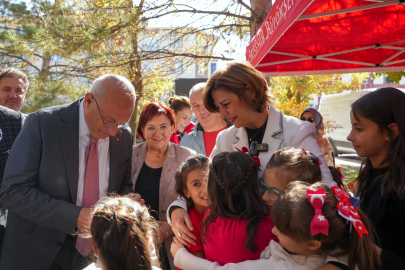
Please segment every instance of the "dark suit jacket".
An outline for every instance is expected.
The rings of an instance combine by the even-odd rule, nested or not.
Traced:
[[[0,106],[0,128],[1,132],[0,147],[0,185],[3,178],[4,170],[9,154],[11,147],[13,143],[20,131],[22,127],[25,117],[23,114],[15,111],[3,106]]]
[[[79,109],[80,99],[68,105],[58,106],[44,109],[29,115],[21,131],[14,144],[7,163],[3,181],[0,192],[0,201],[9,211],[0,265],[1,270],[22,269],[43,270],[49,268],[68,234],[75,234],[76,224],[81,208],[75,205],[77,196],[79,163]],[[132,145],[133,135],[129,129],[119,131],[116,137],[110,137],[110,170],[108,192],[127,193],[132,191],[131,171]]]

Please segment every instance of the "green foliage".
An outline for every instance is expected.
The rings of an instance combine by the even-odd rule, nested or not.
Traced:
[[[351,80],[344,80],[343,74],[314,75],[302,76],[278,77],[274,77],[270,78],[271,93],[276,107],[286,114],[299,117],[301,113],[309,104],[311,98],[310,95],[323,93],[330,94],[342,92],[344,90],[358,90],[362,83],[369,75],[368,73],[355,73],[351,75]]]
[[[374,73],[373,79],[379,78],[380,76],[387,75],[389,78],[393,83],[399,83],[400,80],[404,77],[405,77],[405,71],[400,71],[396,72],[378,72]]]

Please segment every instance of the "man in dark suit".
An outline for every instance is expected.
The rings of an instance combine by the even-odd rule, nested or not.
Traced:
[[[0,106],[0,185],[2,181],[4,173],[5,166],[13,143],[20,131],[25,120],[25,116],[21,113],[15,111],[3,106]],[[1,250],[6,222],[6,209],[0,204],[0,253]]]
[[[0,193],[0,202],[9,212],[1,257],[0,270],[30,269],[34,270],[59,269],[82,269],[91,262],[89,255],[92,244],[79,236],[89,231],[90,208],[99,198],[113,192],[127,194],[132,191],[131,170],[132,145],[133,135],[129,128],[123,125],[131,118],[135,102],[135,90],[129,81],[123,77],[115,75],[104,75],[94,81],[89,93],[82,98],[68,105],[51,107],[30,114],[14,144],[9,156]]]

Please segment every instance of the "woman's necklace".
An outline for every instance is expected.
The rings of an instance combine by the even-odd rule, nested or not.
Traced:
[[[252,140],[258,133],[262,128],[264,126],[260,127],[257,131],[253,136],[249,138],[250,142],[252,141]]]

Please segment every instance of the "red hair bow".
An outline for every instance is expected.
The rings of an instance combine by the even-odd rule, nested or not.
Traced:
[[[318,234],[321,233],[327,236],[328,236],[329,226],[328,220],[326,218],[322,213],[322,208],[325,202],[326,196],[326,195],[323,188],[321,188],[315,191],[308,189],[307,192],[308,200],[312,206],[315,210],[315,214],[313,218],[310,227],[312,237],[313,236]]]
[[[352,222],[353,225],[360,237],[363,238],[363,234],[368,234],[368,232],[362,221],[360,220],[360,216],[359,214],[353,205],[349,202],[350,196],[350,195],[338,187],[334,185],[331,189],[339,201],[337,205],[338,210],[339,214],[340,215],[344,218]]]
[[[251,156],[249,151],[246,147],[242,147],[242,150],[238,149],[240,148],[235,147],[239,153],[240,152],[247,154],[256,162],[259,167],[259,169],[261,172],[260,167],[261,165],[260,160],[259,158],[255,156]]]

